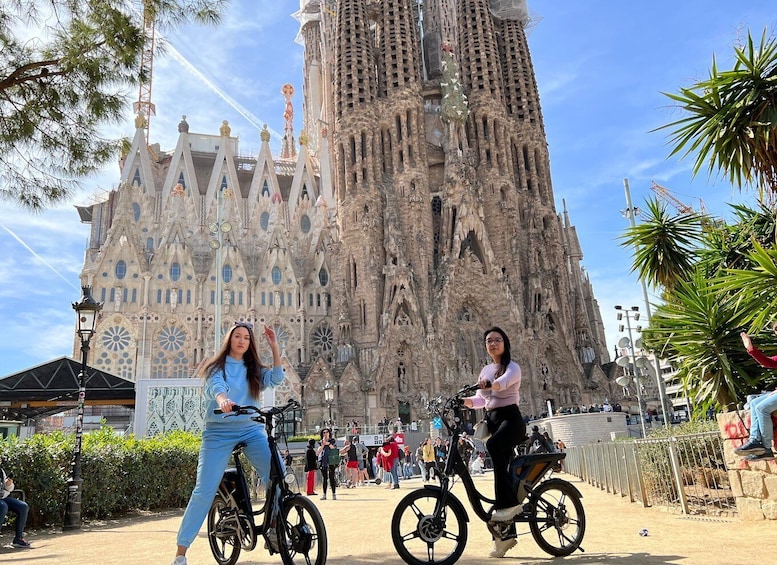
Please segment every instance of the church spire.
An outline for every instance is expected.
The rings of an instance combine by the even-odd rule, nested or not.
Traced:
[[[296,150],[293,129],[293,106],[291,102],[291,98],[294,93],[294,89],[291,84],[287,83],[282,87],[282,93],[286,99],[285,110],[283,115],[285,122],[285,127],[280,159],[292,159],[296,157]]]

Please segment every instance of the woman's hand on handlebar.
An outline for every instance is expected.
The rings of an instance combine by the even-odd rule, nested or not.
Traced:
[[[232,411],[232,407],[236,404],[232,400],[228,398],[226,394],[221,393],[216,396],[216,401],[220,410],[224,413],[229,413]]]
[[[493,391],[497,391],[501,389],[501,388],[498,382],[486,379],[482,379],[477,382],[480,389],[490,389]]]

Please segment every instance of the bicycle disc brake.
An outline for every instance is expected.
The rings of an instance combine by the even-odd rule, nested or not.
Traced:
[[[288,530],[288,538],[287,542],[290,549],[295,552],[300,554],[307,555],[311,550],[313,543],[313,538],[312,531],[308,524],[303,523],[295,525]]]
[[[418,521],[417,529],[420,539],[427,543],[434,543],[440,540],[442,536],[445,527],[445,523],[443,517],[437,518],[432,514],[421,516]]]

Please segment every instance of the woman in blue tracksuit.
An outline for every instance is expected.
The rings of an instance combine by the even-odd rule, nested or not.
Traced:
[[[220,352],[200,370],[205,379],[204,392],[207,402],[206,420],[199,456],[196,483],[181,523],[177,538],[178,549],[172,565],[186,565],[186,551],[194,540],[208,513],[234,446],[240,442],[246,443],[245,454],[265,482],[269,476],[270,454],[265,426],[251,421],[249,414],[225,418],[212,412],[217,408],[227,413],[233,405],[256,405],[263,390],[280,384],[284,379],[277,339],[274,331],[269,327],[264,328],[265,339],[272,352],[273,362],[272,369],[263,366],[260,361],[252,324],[237,322],[224,340]]]

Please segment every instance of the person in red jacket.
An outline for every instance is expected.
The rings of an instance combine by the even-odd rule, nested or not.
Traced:
[[[390,435],[386,439],[382,446],[379,450],[384,464],[384,469],[390,472],[393,485],[391,486],[387,485],[385,488],[399,489],[398,465],[399,453],[399,447],[395,440],[394,436]]]
[[[774,431],[771,417],[771,413],[777,410],[777,390],[754,396],[749,401],[748,406],[751,412],[751,424],[749,441],[734,450],[735,454],[746,457],[747,461],[765,461],[774,460],[774,452],[772,448]],[[761,366],[768,368],[777,368],[777,356],[769,357],[756,348],[752,343],[750,336],[745,332],[741,332],[741,337],[746,350]],[[777,323],[772,328],[777,334]]]

